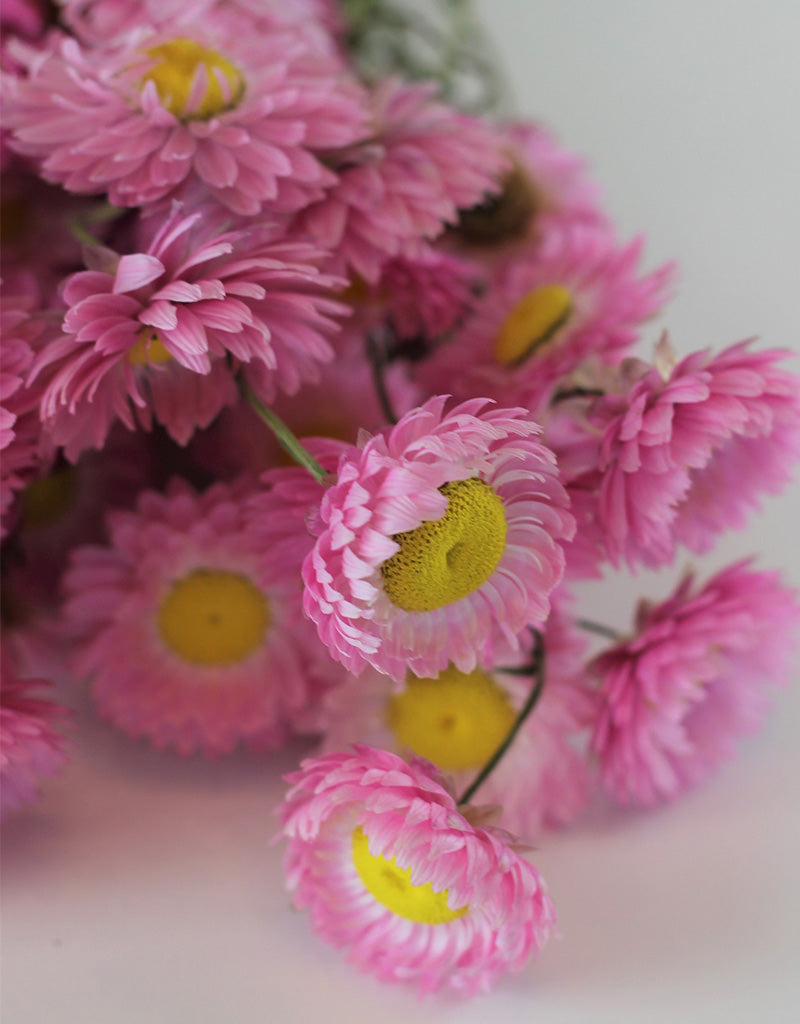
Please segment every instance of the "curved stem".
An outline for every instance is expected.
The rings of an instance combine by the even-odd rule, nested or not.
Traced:
[[[543,692],[545,680],[545,648],[541,633],[535,631],[536,643],[532,664],[532,670],[535,675],[534,683],[510,730],[500,745],[475,778],[457,800],[458,805],[466,804],[494,770],[512,744],[522,726],[537,704]]]
[[[577,626],[585,631],[593,633],[616,642],[621,640],[620,634],[610,627],[585,618],[579,618],[574,621]]]
[[[328,474],[304,447],[286,424],[254,394],[247,384],[240,378],[239,384],[241,393],[259,416],[273,432],[277,440],[294,461],[307,470],[320,483]]]

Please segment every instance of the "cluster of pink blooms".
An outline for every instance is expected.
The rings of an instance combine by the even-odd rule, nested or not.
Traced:
[[[472,995],[525,964],[550,935],[556,917],[544,884],[519,844],[573,821],[596,795],[645,807],[675,798],[715,769],[762,720],[770,690],[787,680],[800,606],[778,577],[742,561],[699,584],[690,573],[662,603],[642,603],[630,633],[591,648],[576,606],[579,583],[614,567],[668,566],[686,552],[702,554],[786,483],[800,454],[800,379],[781,365],[788,353],[743,342],[678,358],[651,325],[670,295],[673,268],[642,269],[643,240],[619,240],[581,163],[536,124],[486,120],[453,109],[427,84],[363,80],[348,51],[345,17],[334,0],[60,0],[55,18],[36,0],[8,0],[3,6],[3,203],[0,419],[4,650],[0,730],[3,810],[29,802],[81,737],[60,702],[84,685],[111,726],[179,754],[225,755],[241,744],[263,754],[301,736],[320,745],[294,775],[280,814],[288,886],[321,935],[378,978]],[[511,735],[514,740],[480,789],[481,806],[471,805],[471,783]]]

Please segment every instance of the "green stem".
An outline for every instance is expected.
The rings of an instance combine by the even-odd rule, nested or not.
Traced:
[[[273,432],[277,440],[294,461],[307,470],[318,482],[322,482],[328,474],[304,447],[286,424],[268,407],[256,396],[245,382],[240,379],[240,389],[242,394],[259,416]]]
[[[593,633],[616,642],[621,640],[620,634],[611,628],[603,624],[588,619],[581,618],[574,620],[577,626],[585,631]]]
[[[542,634],[535,630],[536,644],[533,659],[533,674],[535,674],[535,681],[510,730],[500,745],[472,782],[456,801],[459,806],[468,803],[478,789],[492,773],[514,741],[520,729],[535,707],[543,692],[545,680],[545,649]]]

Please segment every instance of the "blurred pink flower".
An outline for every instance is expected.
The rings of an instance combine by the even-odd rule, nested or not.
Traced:
[[[40,396],[40,390],[28,387],[27,378],[35,356],[35,347],[43,343],[48,334],[46,320],[34,306],[34,301],[25,295],[3,294],[0,312],[0,453],[0,537],[4,537],[9,531],[11,524],[11,508],[14,497],[35,475],[41,460],[41,425],[36,411]]]
[[[383,265],[394,256],[415,258],[425,240],[440,235],[446,224],[456,221],[458,207],[472,205],[497,187],[497,179],[505,164],[496,133],[484,122],[460,113],[433,98],[435,87],[387,80],[378,85],[372,97],[374,130],[371,136],[337,157],[338,182],[323,198],[299,213],[296,227],[303,236],[309,234],[332,254],[333,267],[338,273],[355,272],[372,285],[379,279]]]
[[[137,206],[159,200],[189,178],[201,181],[215,198],[235,212],[252,216],[263,210],[295,210],[318,196],[337,179],[321,160],[328,151],[351,145],[365,136],[367,114],[363,91],[339,60],[312,48],[300,30],[286,28],[266,33],[243,32],[241,19],[221,8],[156,30],[141,24],[103,47],[83,48],[76,39],[55,36],[42,50],[17,48],[14,53],[27,64],[25,77],[8,77],[6,123],[14,130],[16,150],[39,161],[43,177],[73,192],[95,194],[107,191],[110,201],[119,206]]]
[[[66,760],[65,741],[53,724],[67,713],[39,691],[48,692],[51,684],[37,679],[20,679],[10,656],[4,648],[2,659],[2,680],[0,684],[0,816],[36,799],[41,779],[55,775]]]
[[[774,365],[789,353],[777,349],[749,353],[746,341],[713,356],[706,350],[688,355],[664,375],[656,368],[647,368],[628,390],[607,394],[596,403],[588,416],[592,429],[602,435],[596,465],[588,470],[587,489],[597,492],[596,519],[604,534],[607,551],[612,560],[655,565],[672,559],[676,539],[699,551],[705,551],[722,528],[741,525],[748,510],[757,507],[761,491],[775,492],[788,481],[800,454],[800,377]]]
[[[286,778],[293,786],[281,808],[282,834],[288,841],[285,862],[287,884],[298,907],[310,909],[312,925],[324,940],[342,949],[358,968],[384,981],[413,983],[422,994],[446,987],[466,996],[488,990],[502,974],[520,969],[544,944],[554,924],[554,909],[537,872],[509,843],[510,837],[501,830],[470,824],[468,808],[458,808],[432,766],[418,758],[408,764],[392,753],[360,746],[351,753],[335,753],[304,761],[300,770]]]
[[[756,731],[762,721],[769,688],[786,683],[800,624],[800,605],[794,592],[779,583],[777,574],[753,572],[745,561],[722,570],[704,586],[696,589],[692,575],[685,578],[669,598],[658,606],[641,603],[634,633],[597,657],[588,670],[600,683],[602,703],[592,742],[606,790],[619,801],[647,806],[672,799],[701,780],[735,752],[738,737]]]
[[[185,755],[198,750],[213,757],[231,751],[240,741],[259,749],[277,747],[288,737],[294,715],[302,712],[311,695],[302,653],[309,641],[316,642],[313,628],[301,615],[298,565],[289,553],[276,551],[267,571],[259,562],[259,548],[250,530],[245,509],[250,492],[246,486],[217,484],[199,496],[186,484],[175,479],[164,494],[144,492],[134,512],[116,511],[109,516],[109,546],[78,547],[64,579],[66,632],[76,638],[75,672],[88,679],[101,715],[132,736],[147,736],[157,747],[170,747]]]
[[[606,236],[610,242],[614,237],[613,226],[601,206],[599,190],[587,174],[584,162],[577,156],[564,148],[542,125],[519,121],[501,124],[498,128],[502,149],[509,156],[510,166],[503,178],[499,189],[475,207],[462,209],[456,226],[446,237],[446,244],[457,250],[465,250],[496,267],[515,260],[551,236],[580,227]]]
[[[57,0],[62,10],[62,18],[81,40],[92,45],[105,45],[115,37],[124,35],[146,23],[154,27],[173,30],[190,28],[200,20],[216,14],[225,16],[239,25],[242,33],[267,32],[288,25],[304,30],[307,37],[322,40],[341,29],[341,14],[334,0],[292,0],[291,5],[279,0],[194,0],[188,5],[185,0]],[[332,39],[324,50],[331,51]]]
[[[569,231],[548,236],[540,247],[530,248],[497,269],[470,316],[418,367],[419,379],[431,392],[449,391],[461,400],[483,394],[509,405],[520,404],[540,415],[560,381],[590,356],[607,364],[618,363],[630,350],[644,324],[659,311],[666,299],[673,269],[669,264],[643,276],[638,269],[643,245],[640,238],[621,250],[604,233],[575,227]]]

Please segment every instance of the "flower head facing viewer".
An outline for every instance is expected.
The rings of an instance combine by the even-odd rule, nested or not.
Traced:
[[[304,761],[300,770],[287,778],[293,785],[281,808],[282,832],[288,841],[286,860],[287,883],[299,907],[309,907],[314,928],[326,940],[347,951],[349,961],[384,981],[415,983],[421,992],[447,987],[465,995],[487,990],[500,975],[519,968],[543,945],[554,923],[554,910],[537,871],[509,844],[509,836],[500,830],[471,824],[464,808],[459,809],[432,765],[418,758],[409,763],[386,751],[360,746],[349,753],[335,753]]]
[[[550,593],[563,576],[564,558],[559,542],[572,536],[573,521],[552,453],[538,441],[539,427],[523,409],[488,409],[486,399],[475,399],[445,410],[446,398],[439,395],[401,418],[394,426],[345,450],[339,460],[336,481],[324,494],[318,519],[316,543],[304,561],[304,606],[333,657],[357,674],[367,663],[400,681],[409,670],[421,677],[435,676],[450,663],[468,673],[480,662],[491,662],[495,646],[501,642],[518,647],[520,632],[547,619]]]

